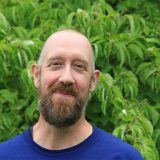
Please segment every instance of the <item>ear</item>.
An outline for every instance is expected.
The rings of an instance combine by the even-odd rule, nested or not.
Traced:
[[[95,70],[92,76],[91,86],[90,91],[93,91],[95,89],[97,80],[98,80],[100,73],[100,71],[99,70]]]
[[[37,64],[32,64],[32,74],[34,82],[35,87],[38,88],[39,84],[39,77],[40,79],[39,74],[39,68]]]

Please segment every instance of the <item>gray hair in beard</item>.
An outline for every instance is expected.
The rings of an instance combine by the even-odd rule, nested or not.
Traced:
[[[50,88],[47,95],[43,95],[39,94],[39,110],[46,122],[58,128],[71,126],[72,125],[76,123],[81,116],[84,111],[86,105],[88,100],[88,96],[82,95],[77,93],[73,86],[65,86],[62,84],[57,84],[59,85],[54,85],[54,87],[50,87]],[[74,102],[70,102],[68,99],[66,102],[66,99],[61,99],[58,103],[52,100],[53,95],[55,91],[65,91],[73,95],[75,99]],[[89,95],[89,90],[88,93]]]

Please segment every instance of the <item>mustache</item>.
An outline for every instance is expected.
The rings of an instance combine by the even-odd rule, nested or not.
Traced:
[[[75,87],[73,85],[69,85],[61,83],[60,83],[53,85],[49,87],[49,93],[50,95],[56,92],[61,92],[67,94],[69,94],[73,96],[77,96],[77,92]]]

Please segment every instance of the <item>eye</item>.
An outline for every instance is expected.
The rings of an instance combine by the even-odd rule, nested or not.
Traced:
[[[61,63],[63,62],[56,61],[54,62],[49,63],[48,68],[50,68],[52,70],[56,70],[61,68],[63,64]]]
[[[74,63],[74,68],[79,71],[85,71],[86,70],[86,66],[85,65],[80,63],[76,63],[75,65]]]

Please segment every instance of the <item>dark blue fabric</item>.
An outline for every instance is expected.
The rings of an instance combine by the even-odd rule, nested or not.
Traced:
[[[40,146],[33,141],[32,138],[30,129],[27,130],[21,134],[1,144],[0,145],[0,160],[143,160],[143,159],[139,153],[135,148],[110,134],[105,132],[97,127],[93,127],[93,133],[85,140],[81,143],[73,147],[67,149],[59,150],[48,150]]]

